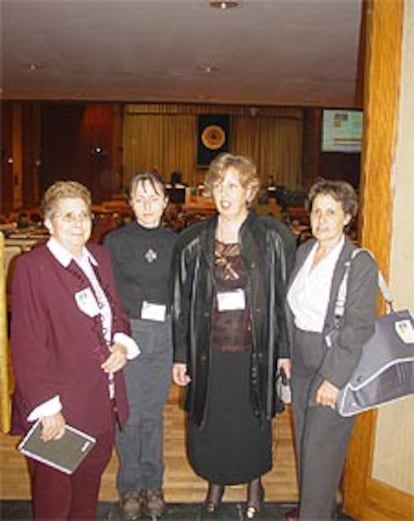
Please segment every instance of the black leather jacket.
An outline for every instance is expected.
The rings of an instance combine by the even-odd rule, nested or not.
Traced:
[[[277,358],[290,358],[290,350],[286,319],[286,287],[288,275],[293,265],[296,245],[295,240],[288,228],[274,218],[259,216],[251,211],[241,228],[239,240],[242,255],[248,274],[248,286],[253,337],[253,344],[251,364],[252,403],[256,417],[270,419],[274,414],[274,388],[275,366]],[[188,387],[186,404],[191,420],[197,425],[201,425],[204,418],[209,376],[211,323],[214,300],[214,245],[217,216],[183,230],[178,238],[173,257],[173,326],[175,350],[174,362],[187,364],[187,370],[192,380]]]

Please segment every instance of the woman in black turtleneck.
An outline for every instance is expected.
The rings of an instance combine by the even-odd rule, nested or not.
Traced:
[[[117,486],[120,498],[119,508],[124,517],[147,515],[161,515],[165,508],[162,490],[163,470],[163,409],[168,396],[172,361],[172,350],[170,304],[168,295],[171,258],[176,236],[173,232],[161,226],[161,219],[168,200],[163,182],[157,174],[149,172],[136,175],[131,181],[129,193],[130,204],[136,219],[131,223],[107,235],[104,244],[110,251],[116,281],[122,302],[130,318],[133,337],[139,346],[142,354],[125,369],[130,415],[127,425],[117,433],[116,443],[120,464],[117,479]]]

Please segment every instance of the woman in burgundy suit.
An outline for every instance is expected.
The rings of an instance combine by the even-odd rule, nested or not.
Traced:
[[[43,202],[45,224],[51,236],[47,243],[20,257],[16,263],[12,291],[11,347],[16,384],[13,406],[13,433],[25,433],[33,421],[41,419],[43,442],[63,437],[66,423],[95,436],[97,444],[72,475],[67,475],[44,464],[28,459],[32,490],[34,519],[75,520],[96,519],[97,502],[101,476],[111,456],[115,421],[124,424],[128,414],[122,369],[128,360],[138,355],[138,347],[130,336],[129,323],[117,296],[108,255],[103,247],[87,242],[91,232],[91,196],[87,188],[76,182],[59,180],[46,191]]]

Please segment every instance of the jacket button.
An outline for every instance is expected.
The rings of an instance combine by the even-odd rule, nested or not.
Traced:
[[[201,355],[200,357],[200,361],[204,363],[205,363],[207,358],[206,355]]]

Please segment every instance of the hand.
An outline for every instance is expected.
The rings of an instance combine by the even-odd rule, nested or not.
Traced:
[[[42,440],[46,442],[52,440],[57,440],[63,437],[65,430],[66,422],[64,416],[59,412],[50,416],[46,416],[41,418],[42,430],[40,436]]]
[[[277,364],[277,370],[279,373],[282,368],[288,380],[289,379],[291,378],[291,362],[289,358],[279,358]]]
[[[176,363],[173,365],[172,372],[172,376],[174,383],[175,383],[180,386],[184,386],[188,384],[191,380],[190,376],[187,373],[187,365],[182,363]]]
[[[127,361],[127,351],[126,347],[120,344],[113,344],[110,348],[111,353],[105,362],[100,366],[104,371],[108,373],[114,373],[122,369],[126,365]]]
[[[319,405],[328,406],[334,409],[339,395],[339,389],[328,381],[325,379],[317,391],[316,396],[316,401]]]

